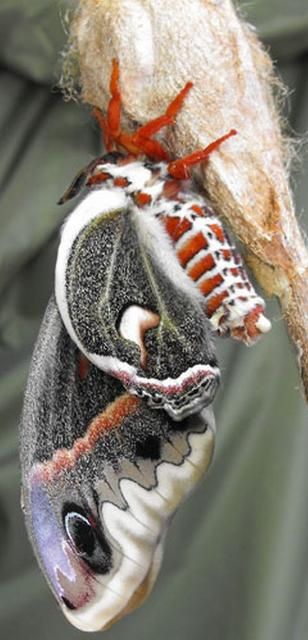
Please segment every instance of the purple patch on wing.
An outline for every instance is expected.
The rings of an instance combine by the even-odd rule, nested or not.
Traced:
[[[70,609],[75,609],[87,604],[95,595],[92,573],[90,569],[71,547],[62,528],[62,524],[57,518],[53,510],[50,498],[42,486],[36,482],[32,484],[31,494],[32,538],[39,561],[58,600]]]

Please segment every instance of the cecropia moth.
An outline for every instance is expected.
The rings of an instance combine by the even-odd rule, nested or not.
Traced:
[[[189,168],[202,160],[236,132],[232,130],[206,148],[173,162],[160,142],[151,137],[165,125],[172,124],[192,83],[188,83],[168,107],[165,114],[127,135],[120,126],[119,66],[114,62],[110,87],[112,96],[106,119],[96,110],[104,135],[108,154],[94,160],[78,174],[60,203],[80,194],[82,198],[63,225],[56,264],[55,297],[50,300],[34,353],[24,403],[21,445],[23,500],[27,528],[39,563],[67,618],[80,629],[92,631],[105,628],[140,604],[151,590],[160,565],[167,526],[180,501],[193,489],[211,461],[215,429],[211,404],[216,394],[220,376],[210,333],[230,335],[250,345],[271,327],[264,315],[264,303],[251,285],[242,261],[215,213],[189,176]],[[126,152],[112,151],[113,145]]]

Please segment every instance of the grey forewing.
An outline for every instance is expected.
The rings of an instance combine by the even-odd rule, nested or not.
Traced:
[[[168,264],[164,270],[142,244],[129,209],[103,215],[80,232],[73,245],[67,267],[66,276],[66,286],[70,318],[78,337],[88,353],[113,356],[136,367],[139,374],[162,379],[169,377],[175,378],[190,367],[198,363],[216,362],[209,339],[208,326],[203,311],[189,295],[180,289],[168,276]],[[124,310],[131,305],[138,305],[160,315],[161,321],[159,327],[148,331],[144,337],[148,356],[145,370],[140,370],[140,353],[137,345],[122,338],[118,332],[118,325]]]

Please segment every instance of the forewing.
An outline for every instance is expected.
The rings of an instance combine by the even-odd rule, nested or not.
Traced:
[[[160,229],[159,243],[166,246],[166,260],[164,265],[157,259],[150,243],[144,241],[136,216],[131,208],[111,209],[95,216],[83,223],[82,211],[88,211],[89,205],[86,199],[71,217],[64,228],[58,254],[56,274],[56,290],[58,306],[66,327],[72,338],[83,352],[96,366],[120,379],[129,391],[149,397],[153,406],[164,407],[175,418],[179,419],[193,411],[198,411],[213,399],[218,385],[219,373],[207,322],[194,290],[181,284],[185,276],[177,266],[178,283],[173,273],[177,258],[171,252],[163,230],[160,225],[152,225],[153,245],[158,244],[154,234]],[[94,211],[99,204],[97,192],[89,196]],[[164,246],[159,248],[162,255]]]

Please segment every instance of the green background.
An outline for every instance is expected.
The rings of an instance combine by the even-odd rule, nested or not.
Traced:
[[[195,493],[180,509],[171,526],[162,570],[153,593],[144,606],[105,633],[106,640],[202,640],[306,640],[308,636],[308,431],[307,410],[302,399],[293,351],[288,341],[278,305],[272,300],[268,308],[273,324],[272,333],[252,349],[226,341],[217,344],[223,375],[223,385],[216,402],[218,433],[215,459],[210,471]],[[65,621],[36,566],[25,532],[19,505],[18,426],[24,387],[31,353],[45,305],[51,292],[58,228],[66,211],[55,204],[76,172],[99,152],[99,140],[94,126],[85,109],[73,103],[64,103],[55,86],[60,67],[60,55],[65,39],[62,23],[68,3],[43,0],[0,0],[0,119],[1,139],[0,172],[1,178],[0,213],[0,366],[2,375],[0,387],[0,637],[19,640],[37,637],[41,640],[77,639],[84,636]],[[279,72],[291,89],[287,107],[287,115],[294,130],[300,134],[308,130],[308,0],[257,0],[243,5],[250,21],[256,24],[278,63]],[[308,157],[303,146],[299,151],[303,158],[293,177],[300,223],[307,233]]]

